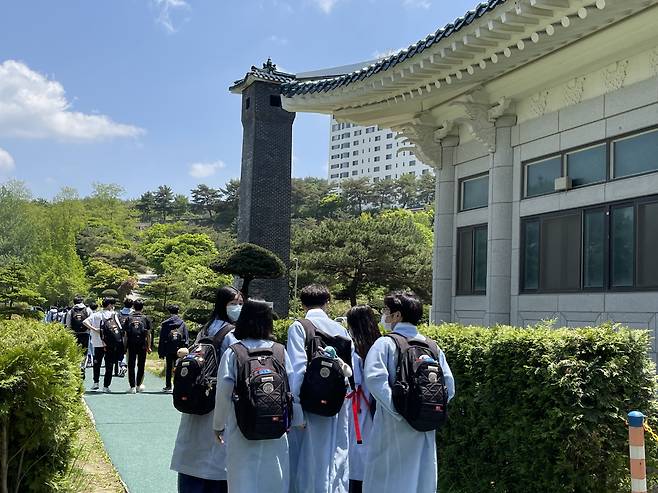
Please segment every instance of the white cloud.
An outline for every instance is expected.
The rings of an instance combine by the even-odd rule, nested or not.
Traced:
[[[278,44],[276,45],[284,46],[288,44],[289,42],[287,38],[285,38],[275,35],[273,35],[268,38],[269,42],[273,44]]]
[[[403,6],[408,7],[418,7],[426,9],[428,9],[432,6],[431,0],[403,0]]]
[[[330,14],[333,9],[338,2],[340,0],[313,0],[313,1],[324,13],[329,14]]]
[[[189,5],[186,0],[152,0],[155,6],[160,10],[156,21],[163,26],[169,33],[173,33],[177,31],[173,23],[172,12],[189,9]]]
[[[7,137],[34,138],[48,138],[93,140],[118,137],[136,137],[143,134],[144,130],[135,126],[117,123],[105,115],[91,115],[71,110],[71,104],[66,98],[65,90],[60,83],[32,70],[22,62],[8,60],[0,64],[0,136]]]
[[[384,58],[397,53],[403,49],[401,48],[397,49],[391,49],[383,51],[379,51],[373,52],[372,56],[377,59],[379,59]]]
[[[15,167],[15,162],[12,156],[4,149],[0,148],[0,174],[5,174],[11,172]]]
[[[216,162],[204,163],[194,163],[189,165],[189,175],[196,178],[203,178],[211,176],[215,174],[220,169],[225,168],[225,163],[221,161],[214,161]]]

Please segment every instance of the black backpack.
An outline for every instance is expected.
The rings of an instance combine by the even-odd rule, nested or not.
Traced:
[[[83,322],[87,317],[87,311],[86,307],[73,307],[70,314],[70,327],[72,331],[76,334],[86,333],[87,331],[86,327],[84,327]]]
[[[142,314],[131,314],[127,319],[124,325],[124,329],[127,335],[128,345],[132,347],[142,348],[147,346],[146,345],[148,330],[145,316]]]
[[[124,350],[123,335],[123,331],[116,319],[116,315],[112,315],[110,318],[101,320],[100,329],[101,337],[106,347],[106,352],[117,355],[123,354]]]
[[[179,411],[187,414],[204,415],[214,410],[217,378],[219,350],[224,339],[235,327],[230,324],[226,324],[213,338],[201,338],[190,347],[188,355],[177,360],[174,371],[173,405]]]
[[[127,325],[128,320],[130,316],[130,314],[124,314],[119,311],[118,314],[119,324],[120,322],[121,326],[125,328]]]
[[[396,333],[386,334],[396,343],[398,359],[395,380],[392,389],[392,399],[395,408],[416,431],[425,432],[439,429],[447,420],[448,391],[445,383],[443,371],[439,362],[439,349],[436,342],[428,338],[424,341],[412,340]]]
[[[337,359],[327,356],[321,349],[328,346],[334,347],[339,357],[346,363],[351,366],[352,340],[339,336],[331,336],[318,329],[307,319],[299,319],[306,333],[305,345],[307,354],[307,365],[300,391],[300,404],[306,412],[328,417],[337,415],[344,403],[346,395],[345,375]],[[349,384],[354,387],[352,377]]]
[[[249,349],[240,342],[231,346],[236,356],[237,366],[237,381],[234,387],[233,398],[237,423],[240,430],[247,440],[259,440],[278,439],[286,433],[292,421],[292,399],[285,364],[285,350],[283,345],[276,343],[270,348]]]
[[[168,354],[174,354],[181,348],[185,346],[185,341],[183,333],[181,329],[183,324],[183,320],[180,320],[180,323],[171,327],[169,333],[168,331],[167,339],[165,342],[165,347]]]

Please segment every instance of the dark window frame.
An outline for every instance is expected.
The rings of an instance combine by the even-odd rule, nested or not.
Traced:
[[[635,198],[627,199],[601,204],[568,209],[547,213],[520,217],[519,288],[519,294],[563,294],[586,293],[619,293],[642,292],[658,292],[658,286],[642,287],[637,287],[637,274],[639,254],[639,240],[638,215],[639,207],[644,204],[658,203],[658,195],[651,195]],[[576,290],[550,290],[541,288],[541,262],[538,269],[539,280],[537,289],[525,289],[525,258],[526,254],[525,235],[526,224],[535,221],[540,222],[539,236],[540,260],[541,258],[542,236],[541,222],[545,219],[573,214],[578,211],[581,219],[580,227],[581,231],[580,274],[580,288]],[[611,213],[614,208],[621,208],[629,206],[633,207],[634,230],[633,235],[634,240],[633,251],[633,286],[612,286],[612,246]],[[604,244],[603,261],[604,267],[602,288],[594,287],[584,288],[584,223],[585,212],[603,211],[605,216],[604,231]]]
[[[456,259],[455,292],[457,296],[486,296],[486,286],[484,290],[478,290],[474,289],[475,266],[475,234],[477,230],[484,230],[488,232],[488,223],[482,223],[458,228],[457,227]],[[459,274],[460,270],[461,250],[461,233],[466,231],[471,230],[471,240],[470,277],[471,283],[469,290],[459,290],[460,278]],[[487,268],[489,263],[488,252],[488,238],[487,241]]]
[[[606,176],[605,181],[595,182],[573,187],[572,190],[580,189],[592,186],[634,178],[650,174],[658,173],[658,170],[652,170],[636,174],[628,175],[620,177],[615,177],[614,170],[614,143],[621,140],[625,140],[637,136],[658,131],[658,125],[650,126],[609,137],[563,150],[550,153],[530,160],[522,161],[521,166],[522,167],[520,188],[521,200],[532,199],[562,192],[551,191],[541,194],[531,196],[527,196],[527,167],[537,163],[558,157],[562,160],[561,177],[564,177],[567,170],[567,161],[566,156],[573,153],[602,145],[605,145],[606,151]]]
[[[465,182],[480,179],[484,177],[490,178],[489,175],[489,171],[477,174],[458,179],[458,212],[465,212],[477,210],[484,209],[488,207],[489,197],[489,190],[487,193],[487,204],[482,206],[472,208],[464,209],[463,206],[463,200],[464,196],[463,189]]]

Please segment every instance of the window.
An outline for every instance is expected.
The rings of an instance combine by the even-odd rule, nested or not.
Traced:
[[[381,141],[381,136],[377,136],[373,139],[376,141]]]
[[[353,170],[352,172],[352,176],[358,175],[358,170]]]
[[[377,166],[373,168],[373,172],[378,172],[380,171],[380,167],[378,166]]]
[[[354,160],[353,162],[352,160],[352,164],[353,166],[358,165],[358,160]]]
[[[331,154],[331,159],[336,159],[340,158],[340,154],[333,154],[332,156]]]
[[[370,127],[366,128],[366,134],[373,133],[375,131],[375,127]]]
[[[416,164],[416,160],[410,160],[409,162],[409,166],[415,166]]]
[[[394,134],[393,136],[393,133],[387,133],[386,138],[388,139],[393,138]]]
[[[387,175],[386,174],[385,179],[389,180],[387,179],[391,179],[391,175]]]
[[[388,160],[392,159],[392,154],[386,154],[386,160]]]
[[[351,132],[346,132],[341,135],[341,138],[349,138],[351,134],[349,133]]]
[[[358,150],[355,150],[352,152],[352,156],[357,156],[359,155],[359,151]]]
[[[355,146],[359,145],[359,141],[357,140],[356,140],[351,143]]]
[[[379,162],[381,158],[379,157],[381,156],[375,156],[373,159],[374,162]]]
[[[332,145],[331,149],[334,150],[340,149],[340,145]]]
[[[349,177],[349,172],[344,172],[340,173],[340,178],[345,178]]]
[[[523,292],[552,292],[640,290],[658,290],[658,264],[655,260],[654,248],[658,241],[658,195],[633,201],[549,214],[523,220],[521,233],[522,241],[521,284]]]
[[[350,148],[350,143],[348,142],[349,143],[345,143],[341,144],[341,149]]]
[[[458,229],[457,262],[457,295],[482,295],[486,294],[487,254],[487,225],[479,225]]]
[[[330,168],[332,169],[336,169],[340,168],[340,165],[338,164],[332,164]]]
[[[248,96],[245,100],[245,109],[247,109],[247,111],[250,107],[250,99]]]
[[[387,144],[386,145],[386,149],[390,150],[391,149],[393,148],[393,144],[389,144],[391,143]]]
[[[381,150],[381,147],[379,146],[375,146],[374,149],[375,153],[376,152]]]
[[[345,152],[340,154],[340,158],[347,158],[351,155],[350,154],[349,152]]]
[[[460,211],[464,211],[469,210],[486,207],[488,206],[489,176],[487,174],[481,176],[462,180],[460,188]]]
[[[567,174],[572,180],[572,186],[577,187],[592,184],[606,182],[607,173],[606,169],[607,163],[607,149],[605,144],[596,146],[566,154],[566,160]]]
[[[340,164],[340,168],[349,168],[349,162],[344,162]]]
[[[332,127],[332,131],[335,131],[340,130],[340,124],[333,124]]]
[[[281,107],[282,105],[281,100],[281,96],[279,95],[270,95],[270,106],[275,107]]]
[[[378,177],[374,177],[373,180],[374,183],[376,183],[380,181],[380,178]]]
[[[617,140],[613,142],[613,176],[616,178],[630,176],[658,170],[658,130],[653,131]]]
[[[428,169],[424,169],[421,174],[424,175],[428,173],[429,171]]]
[[[331,140],[334,141],[336,141],[340,139],[340,136],[338,135],[334,135]]]
[[[359,130],[355,130],[353,134],[354,136],[358,136],[362,134],[362,130],[360,128]]]
[[[331,177],[331,179],[335,179],[339,177],[339,175],[337,174],[332,174]]]
[[[392,167],[392,165],[388,164],[386,166],[385,164],[385,169],[388,170],[390,170]]]
[[[560,156],[528,164],[525,168],[525,177],[526,181],[525,188],[525,197],[531,197],[554,192],[555,180],[562,176],[562,158]]]

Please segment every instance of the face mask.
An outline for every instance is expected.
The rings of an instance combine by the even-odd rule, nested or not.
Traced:
[[[230,305],[228,306],[227,307],[227,313],[229,320],[233,322],[237,321],[240,315],[242,307],[242,305]]]
[[[388,322],[385,321],[386,317],[386,315],[384,314],[382,314],[380,322],[383,326],[386,331],[391,331],[392,329],[392,323]]]

